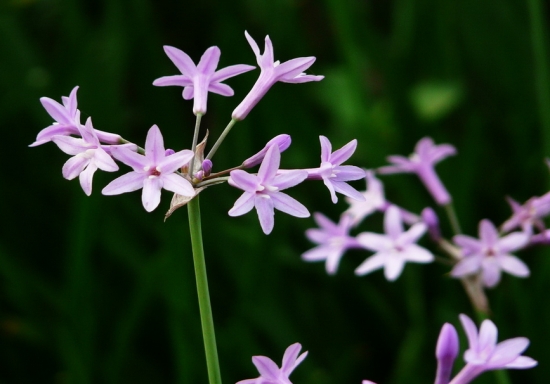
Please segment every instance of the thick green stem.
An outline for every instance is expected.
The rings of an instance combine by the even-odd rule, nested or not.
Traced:
[[[232,119],[222,133],[208,154],[206,158],[207,159],[211,159],[214,155],[218,148],[221,144],[232,128],[238,120],[234,119]]]
[[[209,294],[202,236],[200,213],[199,197],[197,196],[188,203],[188,211],[191,240],[195,271],[200,314],[208,373],[209,381],[210,384],[221,384],[221,377],[216,344],[214,326]]]

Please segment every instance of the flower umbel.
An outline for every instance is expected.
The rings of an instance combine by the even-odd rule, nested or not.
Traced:
[[[414,243],[426,232],[427,228],[425,224],[421,222],[415,224],[406,231],[404,231],[402,219],[399,209],[394,206],[390,206],[386,211],[384,219],[385,235],[367,232],[357,235],[357,240],[364,248],[377,252],[363,262],[354,272],[358,275],[365,275],[377,269],[384,267],[384,273],[387,280],[392,281],[396,280],[400,275],[407,261],[421,263],[428,263],[434,260],[434,255],[430,252]]]
[[[168,46],[164,46],[164,51],[182,74],[162,77],[154,81],[152,85],[159,86],[180,86],[184,87],[182,96],[186,100],[194,99],[193,114],[206,114],[207,98],[209,92],[216,93],[225,96],[233,96],[234,92],[232,88],[221,82],[227,79],[251,70],[255,68],[254,66],[240,64],[227,67],[216,71],[221,53],[219,48],[215,46],[208,48],[201,58],[198,65],[195,65],[191,58],[184,52],[174,47]]]
[[[325,76],[320,76],[308,75],[302,72],[311,66],[315,61],[315,57],[308,57],[296,58],[282,63],[274,60],[273,46],[269,36],[266,35],[264,53],[260,54],[259,46],[245,30],[245,35],[256,57],[261,70],[260,75],[253,87],[248,94],[232,113],[232,118],[236,120],[243,120],[253,108],[274,84],[279,81],[289,83],[302,83],[312,81],[321,81]]]
[[[451,272],[452,277],[462,277],[468,275],[477,273],[481,271],[483,282],[486,287],[493,287],[497,285],[500,280],[501,274],[501,270],[513,275],[520,277],[527,277],[530,273],[528,267],[519,259],[509,253],[524,247],[528,243],[529,237],[526,233],[514,232],[500,238],[494,225],[488,220],[484,219],[479,224],[479,239],[464,235],[457,235],[452,239],[462,250],[463,259],[456,264]]]
[[[300,343],[296,343],[289,346],[286,350],[284,354],[281,367],[279,368],[275,362],[269,358],[264,356],[254,356],[252,360],[257,369],[260,374],[260,377],[253,379],[248,379],[240,381],[235,384],[292,384],[289,378],[290,375],[297,366],[304,360],[308,353],[307,351],[299,355],[299,353],[302,347]]]
[[[306,235],[310,241],[318,244],[318,246],[302,254],[302,258],[306,261],[315,261],[326,260],[326,270],[328,274],[332,274],[336,273],[341,258],[346,251],[351,248],[358,248],[362,247],[354,237],[349,236],[349,232],[352,227],[353,222],[352,217],[344,213],[340,218],[340,222],[336,224],[320,213],[315,213],[314,218],[320,229],[307,229]]]
[[[446,205],[450,203],[452,199],[448,192],[436,173],[434,168],[435,164],[447,157],[456,154],[456,149],[450,144],[435,145],[431,138],[427,137],[420,140],[415,147],[415,152],[408,158],[401,156],[389,156],[388,161],[394,165],[381,167],[378,172],[385,174],[406,172],[404,173],[416,173],[437,203],[440,205]]]
[[[167,156],[164,146],[162,134],[157,126],[153,125],[148,132],[145,145],[145,157],[124,147],[112,147],[111,152],[112,156],[131,167],[135,170],[126,174],[110,182],[101,192],[105,195],[114,195],[133,191],[143,188],[142,195],[142,202],[145,209],[150,212],[156,208],[160,202],[161,189],[165,189],[183,196],[193,196],[195,192],[193,187],[189,181],[174,172],[190,161],[194,154],[189,150],[183,150]]]
[[[229,216],[239,216],[245,214],[255,207],[257,212],[261,227],[265,234],[269,234],[272,230],[274,226],[274,208],[296,217],[309,217],[310,215],[306,207],[293,198],[279,191],[295,186],[307,178],[307,172],[301,170],[289,171],[280,175],[276,175],[280,162],[280,153],[277,145],[272,145],[267,152],[257,175],[250,174],[242,170],[235,170],[230,173],[229,184],[244,191],[229,212]]]

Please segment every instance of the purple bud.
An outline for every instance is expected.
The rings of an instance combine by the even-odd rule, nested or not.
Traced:
[[[434,242],[439,242],[441,239],[441,234],[439,226],[439,221],[437,216],[434,210],[430,207],[426,207],[421,211],[422,220],[428,227],[428,231],[431,238]]]
[[[166,149],[165,152],[165,156],[169,156],[174,154],[176,152],[172,149]]]
[[[212,168],[213,164],[211,160],[209,159],[205,159],[202,163],[202,170],[204,173],[204,177],[206,177],[210,175]]]
[[[205,176],[204,171],[202,170],[200,170],[194,174],[194,178],[200,181],[202,181]]]
[[[289,147],[291,143],[291,136],[286,134],[282,134],[275,137],[268,142],[262,150],[251,157],[245,160],[242,165],[245,168],[250,168],[261,163],[263,160],[269,148],[273,145],[278,145],[280,153],[284,151]]]
[[[439,336],[436,348],[436,356],[438,363],[435,384],[448,384],[452,373],[453,364],[459,352],[459,344],[458,335],[455,328],[450,323],[445,323],[442,328]]]

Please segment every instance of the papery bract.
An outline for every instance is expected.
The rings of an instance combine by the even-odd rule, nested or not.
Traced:
[[[318,246],[302,254],[302,259],[306,261],[317,261],[326,260],[326,270],[328,274],[332,274],[336,273],[341,258],[347,249],[361,247],[357,240],[348,234],[353,225],[352,217],[346,214],[342,215],[338,224],[336,224],[320,213],[315,213],[314,218],[320,229],[307,229],[306,235],[310,241],[318,244]]]
[[[195,192],[191,183],[187,180],[174,172],[190,161],[193,156],[193,152],[189,150],[182,150],[166,157],[162,134],[157,126],[153,125],[148,132],[145,145],[145,156],[141,155],[123,147],[113,147],[111,151],[112,156],[133,168],[134,171],[121,176],[109,183],[101,192],[105,195],[114,195],[134,191],[143,188],[142,195],[142,202],[145,209],[149,212],[155,209],[160,202],[161,189],[165,189],[183,196],[194,196]]]
[[[165,53],[180,71],[182,75],[167,76],[156,79],[152,84],[156,86],[180,86],[184,87],[182,97],[187,100],[194,98],[193,114],[205,114],[207,109],[207,100],[208,92],[216,93],[225,96],[233,96],[234,92],[231,87],[221,82],[227,79],[251,70],[256,67],[242,64],[230,66],[216,71],[221,53],[218,47],[214,46],[207,49],[203,55],[198,65],[195,65],[191,58],[184,52],[174,47],[168,46],[164,46]]]
[[[456,235],[452,240],[461,248],[463,259],[456,264],[450,274],[454,277],[461,277],[477,273],[481,271],[483,282],[486,287],[494,287],[500,280],[501,274],[501,270],[513,275],[520,277],[527,277],[530,273],[528,267],[518,258],[509,253],[519,249],[527,245],[529,238],[528,234],[517,232],[511,233],[501,238],[500,239],[496,228],[490,221],[485,219],[479,223],[479,239],[464,235]]]
[[[269,234],[272,230],[274,226],[274,208],[296,217],[309,217],[310,215],[306,207],[293,198],[280,191],[299,184],[307,178],[307,172],[302,170],[290,171],[280,175],[277,174],[280,162],[280,153],[277,145],[272,145],[267,152],[265,157],[261,165],[257,175],[250,174],[242,170],[235,170],[230,173],[229,184],[244,191],[229,212],[229,216],[239,216],[245,214],[255,207],[257,212],[261,227],[265,234]]]
[[[259,46],[245,30],[245,35],[256,57],[261,70],[260,75],[253,87],[244,99],[235,109],[232,114],[232,118],[236,120],[243,120],[259,101],[275,83],[279,81],[289,83],[299,83],[322,80],[324,76],[307,75],[303,72],[311,66],[315,61],[315,57],[307,57],[297,58],[287,61],[282,64],[274,60],[273,46],[269,36],[266,35],[264,53],[260,54]]]
[[[456,149],[449,144],[435,145],[431,138],[427,137],[420,140],[415,147],[415,151],[409,158],[402,156],[389,156],[388,161],[394,164],[392,165],[379,168],[379,172],[384,174],[397,173],[416,173],[435,200],[440,205],[447,205],[452,201],[451,197],[435,171],[435,164],[447,157],[456,154]]]
[[[296,343],[289,346],[285,351],[280,369],[275,362],[269,358],[264,356],[254,356],[252,359],[253,363],[260,373],[260,377],[253,379],[248,379],[240,381],[235,384],[292,384],[289,378],[290,375],[297,366],[304,360],[308,353],[307,351],[299,355],[299,353],[302,347],[300,343]]]
[[[91,118],[87,118],[85,126],[78,126],[82,139],[60,135],[53,136],[51,139],[63,152],[73,156],[64,164],[62,171],[63,175],[66,179],[71,180],[79,176],[80,184],[86,195],[91,195],[93,175],[98,168],[107,172],[113,172],[118,170],[118,166],[108,153],[102,148],[92,125]]]
[[[363,262],[354,272],[358,275],[365,275],[377,269],[384,267],[384,273],[387,280],[392,281],[396,280],[400,275],[406,262],[428,263],[433,261],[434,257],[431,252],[414,243],[427,231],[426,225],[421,222],[415,224],[405,232],[404,230],[401,216],[398,207],[392,206],[387,209],[384,219],[385,235],[374,233],[365,232],[358,235],[357,240],[363,247],[376,253]]]

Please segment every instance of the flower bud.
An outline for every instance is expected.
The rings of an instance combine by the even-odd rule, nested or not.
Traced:
[[[436,348],[436,356],[438,363],[435,384],[447,384],[450,379],[454,362],[459,352],[459,342],[456,330],[451,324],[445,323],[442,328],[439,336]]]
[[[204,173],[204,177],[206,177],[210,175],[212,168],[213,164],[211,160],[209,159],[205,159],[202,163],[202,170]]]
[[[428,227],[428,231],[431,238],[434,242],[438,242],[441,238],[441,234],[439,226],[439,221],[437,216],[434,210],[430,207],[426,207],[421,211],[422,220]]]
[[[176,152],[172,149],[166,149],[165,152],[165,156],[169,156],[174,154]]]
[[[273,145],[277,145],[279,148],[279,152],[283,152],[285,150],[289,147],[291,143],[291,136],[286,134],[282,134],[275,137],[268,142],[262,150],[251,157],[245,160],[241,165],[245,168],[250,168],[261,163],[263,160],[269,148]]]

